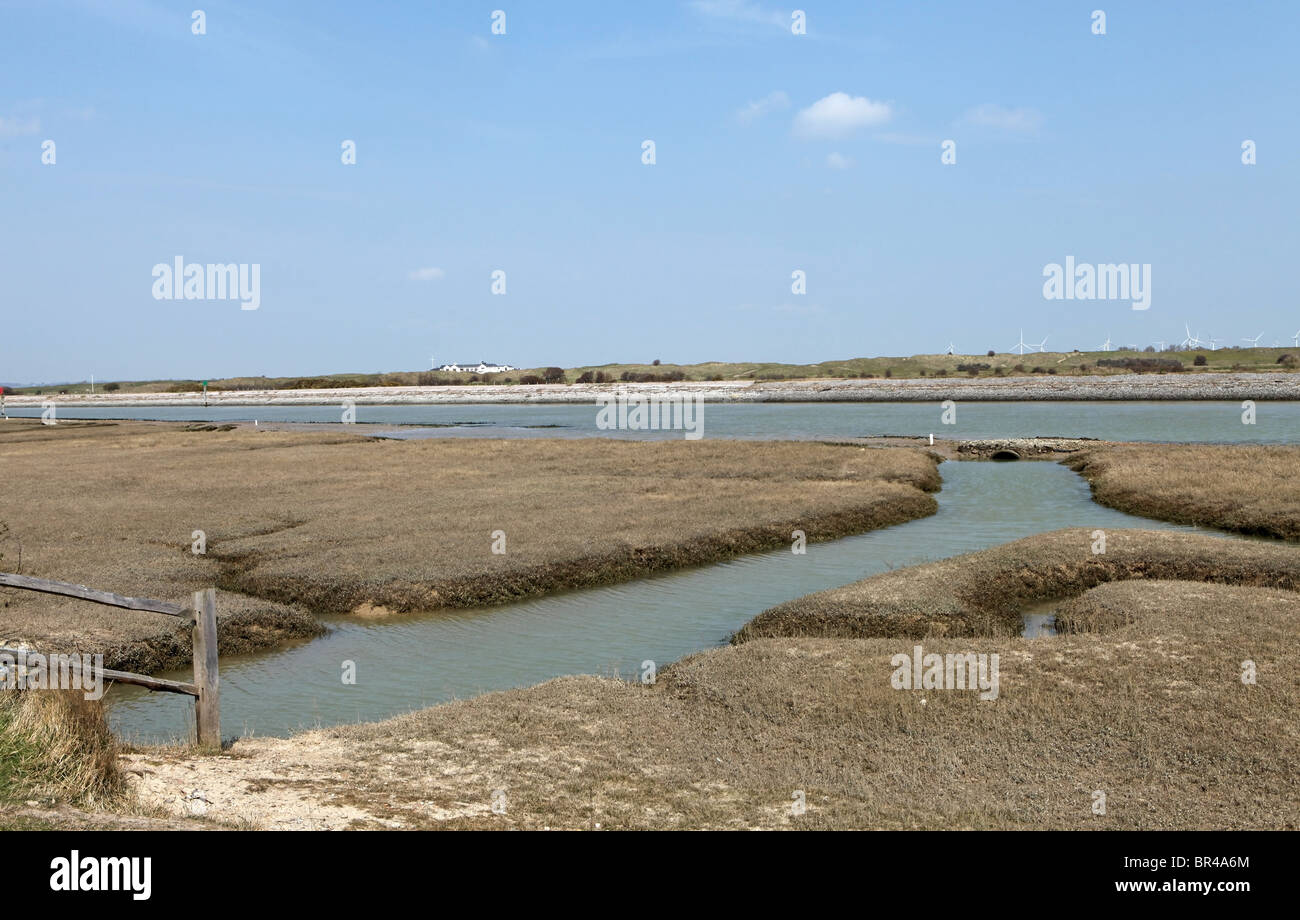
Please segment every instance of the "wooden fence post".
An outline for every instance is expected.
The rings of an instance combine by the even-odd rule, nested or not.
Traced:
[[[193,594],[195,620],[193,631],[193,681],[198,689],[195,705],[197,740],[199,746],[221,748],[219,705],[218,647],[216,616],[216,597],[214,587]]]

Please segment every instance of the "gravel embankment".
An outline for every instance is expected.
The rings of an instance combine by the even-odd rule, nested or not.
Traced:
[[[208,406],[317,405],[352,399],[358,404],[459,404],[594,403],[597,395],[618,392],[652,395],[699,393],[709,402],[928,402],[948,399],[973,401],[1134,400],[1300,400],[1300,373],[1137,374],[1081,377],[1047,376],[994,378],[832,379],[789,381],[687,381],[675,383],[436,386],[422,387],[373,387],[338,389],[228,391],[208,393]],[[8,408],[38,408],[45,400],[72,407],[203,406],[203,395],[192,393],[111,394],[87,395],[27,395],[6,397]]]

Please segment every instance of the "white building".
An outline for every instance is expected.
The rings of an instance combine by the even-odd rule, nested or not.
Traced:
[[[498,364],[482,361],[475,363],[455,363],[442,365],[437,369],[442,372],[459,373],[498,373],[506,371],[517,370],[514,366],[506,364]]]

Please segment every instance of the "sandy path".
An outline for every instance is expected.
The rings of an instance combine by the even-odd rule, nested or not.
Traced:
[[[219,756],[194,756],[188,753],[162,750],[126,755],[121,759],[133,793],[143,806],[160,808],[176,817],[201,816],[226,824],[261,829],[338,830],[353,826],[355,822],[399,827],[398,822],[373,816],[362,809],[338,801],[336,795],[325,790],[322,780],[342,781],[354,767],[336,741],[331,748],[320,733],[307,733],[291,739],[249,739],[238,741]]]

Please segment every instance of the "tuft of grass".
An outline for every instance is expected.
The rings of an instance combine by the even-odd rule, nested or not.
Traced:
[[[13,804],[35,799],[95,808],[120,801],[126,788],[118,765],[118,744],[108,727],[102,700],[86,700],[81,693],[70,691],[11,690],[0,693],[0,804]]]

